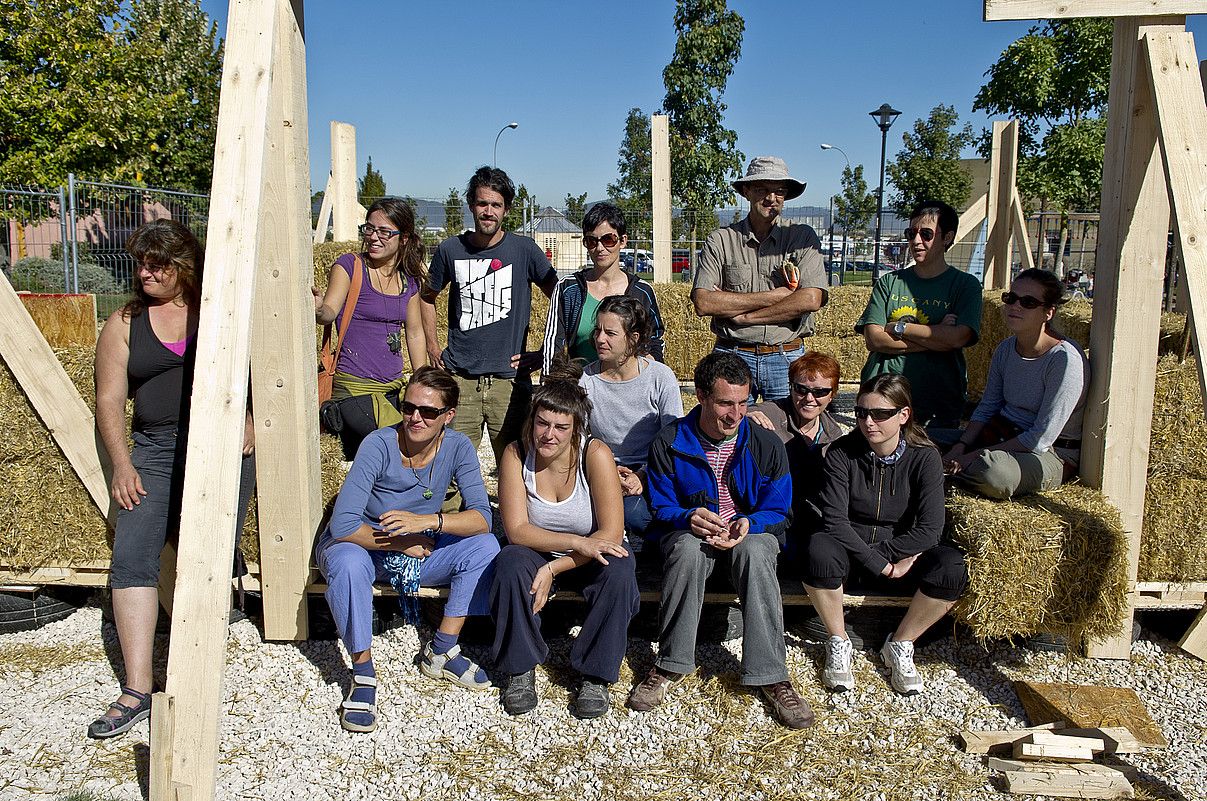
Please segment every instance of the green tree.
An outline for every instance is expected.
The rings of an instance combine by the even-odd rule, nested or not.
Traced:
[[[508,231],[515,231],[522,227],[524,220],[524,209],[529,208],[529,217],[539,209],[535,195],[531,195],[524,184],[520,184],[517,190],[511,206],[503,221],[503,228]]]
[[[133,51],[134,71],[129,78],[156,89],[155,101],[144,108],[144,146],[131,153],[130,158],[145,183],[152,186],[196,188],[208,189],[211,184],[220,90],[223,50],[216,26],[201,9],[199,0],[136,0],[131,6],[127,39]]]
[[[842,193],[834,198],[836,224],[847,232],[866,229],[873,220],[877,206],[875,193],[869,193],[864,174],[864,166],[860,164],[853,167],[844,167],[841,179]]]
[[[374,201],[387,195],[386,185],[380,171],[374,169],[371,156],[368,158],[365,174],[358,181],[358,200],[361,205],[367,207],[371,205]],[[408,205],[412,206],[412,210],[415,211],[415,203],[412,198],[407,198]]]
[[[723,125],[726,106],[721,99],[740,52],[745,23],[739,14],[728,9],[725,0],[677,0],[674,22],[677,38],[674,55],[662,74],[666,91],[663,107],[669,119],[672,185],[672,192],[684,209],[700,213],[732,202],[734,194],[727,177],[741,170],[744,156],[736,147],[737,134]],[[693,230],[693,245],[699,231]]]
[[[128,6],[118,0],[43,0],[37,3],[3,0],[0,4],[0,110],[0,180],[45,185],[63,184],[71,171],[87,178],[208,189],[211,180],[218,91],[221,77],[221,43],[196,0],[136,0]]]
[[[568,220],[576,225],[581,225],[586,212],[586,204],[587,192],[577,196],[568,193],[565,198],[566,216]]]
[[[445,220],[444,227],[444,233],[446,237],[455,236],[465,230],[463,211],[463,202],[458,189],[452,186],[444,203]]]
[[[650,117],[638,108],[631,108],[627,114],[617,165],[618,179],[607,187],[608,195],[625,213],[630,242],[648,246],[652,237],[652,179]]]
[[[927,118],[915,121],[912,131],[903,133],[903,148],[886,167],[886,172],[895,189],[895,193],[886,199],[885,207],[891,209],[901,216],[906,216],[913,205],[921,199],[941,200],[958,208],[968,199],[971,191],[971,177],[959,163],[961,151],[974,141],[971,124],[957,129],[959,119],[954,107],[941,104],[931,110]]]
[[[1110,19],[1048,20],[1008,46],[986,73],[988,79],[975,98],[973,109],[1011,117],[1019,120],[1019,162],[1016,183],[1023,199],[1037,198],[1045,208],[1050,205],[1061,212],[1061,241],[1057,254],[1062,256],[1068,233],[1068,211],[1096,209],[1101,195],[1101,174],[1105,143],[1105,120],[1101,115],[1106,106],[1109,84],[1113,25]],[[981,140],[982,155],[988,159],[991,136],[986,131]]]

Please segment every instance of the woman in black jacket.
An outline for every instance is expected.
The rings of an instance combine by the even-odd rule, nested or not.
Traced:
[[[912,419],[910,385],[903,376],[884,374],[862,383],[855,407],[858,428],[832,444],[826,458],[826,476],[820,502],[825,527],[810,538],[805,587],[830,636],[822,679],[828,690],[843,691],[853,688],[852,647],[846,636],[843,617],[843,586],[852,584],[894,593],[905,587],[916,589],[904,619],[880,650],[894,690],[905,695],[920,694],[924,685],[913,663],[913,641],[947,613],[968,582],[962,553],[953,546],[939,543],[944,524],[943,466],[939,453],[920,425]]]

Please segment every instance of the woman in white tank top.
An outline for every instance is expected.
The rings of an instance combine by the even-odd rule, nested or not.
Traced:
[[[512,677],[501,697],[508,714],[522,714],[536,707],[535,667],[546,659],[548,650],[540,630],[540,614],[555,583],[581,590],[587,601],[587,617],[571,649],[571,666],[583,677],[570,709],[580,719],[602,716],[611,705],[608,685],[616,681],[627,644],[627,626],[639,605],[634,563],[623,537],[623,512],[620,483],[611,450],[603,442],[586,437],[591,404],[578,382],[580,369],[560,358],[534,397],[520,440],[506,447],[500,465],[500,512],[509,543],[498,556],[491,600],[497,630],[492,652],[496,666]]]

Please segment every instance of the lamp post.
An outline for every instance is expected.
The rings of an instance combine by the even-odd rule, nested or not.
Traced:
[[[880,172],[875,235],[875,250],[872,281],[879,279],[881,259],[881,241],[883,202],[887,133],[892,124],[901,112],[892,108],[888,103],[884,103],[877,109],[868,113],[873,117],[882,134],[882,143],[880,165]]]
[[[503,132],[509,129],[513,129],[518,128],[519,122],[510,122],[501,129],[496,136],[494,143],[492,163],[492,166],[497,166],[497,147],[499,138]]]
[[[844,220],[840,262],[840,275],[842,280],[845,280],[846,248],[847,230],[846,226],[847,222]],[[823,143],[819,145],[823,151],[830,150],[835,150],[842,154],[846,163],[848,172],[851,170],[849,159],[842,149],[829,143]],[[833,221],[831,216],[831,222],[830,239],[832,248]]]

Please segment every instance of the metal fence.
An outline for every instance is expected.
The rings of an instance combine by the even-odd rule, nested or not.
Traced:
[[[84,292],[97,294],[98,314],[105,315],[123,302],[129,291],[136,264],[124,248],[131,233],[141,225],[154,219],[176,219],[204,240],[210,202],[207,195],[182,191],[79,180],[70,174],[67,186],[54,189],[0,186],[0,265],[16,289],[37,292]]]

